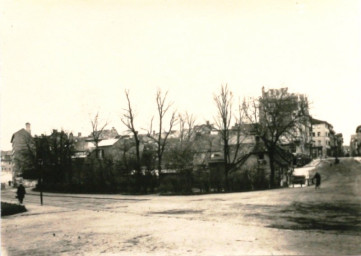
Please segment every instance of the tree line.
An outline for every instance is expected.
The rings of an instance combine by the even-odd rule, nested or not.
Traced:
[[[31,163],[23,173],[24,178],[39,178],[44,189],[55,191],[84,192],[96,192],[151,193],[155,192],[188,194],[193,192],[195,187],[199,192],[226,191],[239,191],[278,186],[275,176],[275,155],[282,141],[287,140],[291,141],[303,127],[307,127],[309,116],[307,98],[292,94],[285,89],[276,90],[272,95],[262,92],[261,96],[234,104],[234,96],[227,85],[222,85],[218,93],[213,96],[217,112],[214,117],[214,126],[208,124],[209,131],[204,133],[201,125],[197,125],[194,116],[188,113],[181,114],[176,112],[168,98],[168,92],[156,91],[155,102],[157,107],[156,118],[151,117],[149,129],[140,135],[136,116],[131,99],[129,90],[124,91],[127,105],[120,118],[130,135],[118,142],[112,153],[115,157],[103,157],[99,144],[102,140],[102,135],[109,123],[102,122],[98,113],[90,121],[92,131],[90,135],[94,148],[87,158],[74,158],[76,138],[71,134],[54,130],[50,136],[42,135],[34,137],[32,142],[25,154]],[[249,169],[242,173],[237,172],[240,163],[249,150],[249,145],[244,141],[251,137],[261,142],[263,149],[269,155],[270,173],[268,179],[263,171]],[[209,161],[213,157],[215,152],[219,152],[219,162],[221,166],[214,169],[210,168]],[[216,137],[211,134],[212,130],[218,131]],[[171,136],[176,129],[177,135]]]

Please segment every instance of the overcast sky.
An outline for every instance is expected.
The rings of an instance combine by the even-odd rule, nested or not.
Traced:
[[[169,91],[169,98],[179,111],[188,111],[196,116],[199,124],[212,119],[216,112],[212,95],[218,91],[221,85],[227,83],[236,97],[260,96],[263,85],[266,89],[288,87],[291,92],[307,94],[311,103],[311,114],[316,118],[333,124],[335,131],[343,133],[345,144],[349,144],[350,136],[361,123],[361,50],[361,5],[359,0],[301,0],[207,1],[203,0],[175,1],[84,1],[32,1],[1,1],[1,37],[0,41],[1,85],[1,149],[11,149],[10,136],[30,121],[33,134],[50,133],[52,129],[80,132],[86,135],[91,132],[90,118],[97,112],[119,131],[125,130],[120,121],[120,115],[125,105],[124,89],[128,88],[137,114],[136,125],[141,128],[148,128],[149,121],[155,113],[155,95],[157,88]]]

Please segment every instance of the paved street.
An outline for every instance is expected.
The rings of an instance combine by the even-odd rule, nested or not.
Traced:
[[[38,193],[28,191],[24,202],[29,212],[2,218],[2,255],[97,255],[101,253],[121,255],[257,255],[322,255],[361,254],[360,244],[361,240],[360,197],[361,167],[360,163],[352,160],[342,159],[341,164],[331,167],[325,166],[320,170],[323,180],[320,191],[312,187],[276,189],[277,190],[224,194],[217,194],[197,196],[174,196],[164,197],[156,195],[138,196],[110,195],[73,195],[44,193],[44,206],[39,205],[40,200]],[[2,200],[15,202],[14,190],[4,190],[2,194]]]

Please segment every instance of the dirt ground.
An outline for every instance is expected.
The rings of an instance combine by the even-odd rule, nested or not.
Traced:
[[[28,194],[25,202],[28,212],[2,218],[1,241],[2,255],[185,255],[361,255],[361,249],[361,203],[361,164],[351,159],[342,159],[340,164],[331,166],[326,164],[318,170],[322,177],[321,189],[317,190],[313,187],[291,188],[241,193],[218,194],[195,196],[176,196],[164,197],[156,195],[142,196],[133,196],[111,195],[108,199],[94,195],[75,195],[69,198],[58,195],[43,198],[50,204],[39,206],[34,196]],[[2,200],[12,201],[10,194],[2,191]]]

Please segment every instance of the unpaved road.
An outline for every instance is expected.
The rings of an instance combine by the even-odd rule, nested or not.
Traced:
[[[279,189],[270,191],[192,196],[181,196],[163,197],[155,195],[143,196],[99,195],[62,195],[48,194],[44,198],[45,205],[40,207],[38,195],[27,195],[25,202],[29,212],[2,218],[2,255],[185,255],[347,255],[361,255],[361,249],[361,196],[361,164],[351,159],[342,159],[341,164],[331,167],[327,165],[319,170],[323,178],[322,189],[316,190],[312,187]],[[2,192],[2,200],[15,202],[13,191],[6,190]]]

